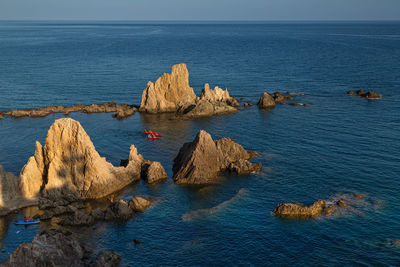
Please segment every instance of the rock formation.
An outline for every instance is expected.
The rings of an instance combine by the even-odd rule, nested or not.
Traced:
[[[149,82],[142,94],[142,100],[139,110],[149,113],[178,112],[179,117],[190,118],[208,116],[218,114],[238,112],[236,107],[240,106],[236,99],[230,96],[227,89],[223,90],[217,86],[212,91],[207,83],[202,92],[201,96],[197,98],[193,90],[189,85],[189,74],[185,63],[172,66],[171,74],[164,73],[155,83]]]
[[[6,261],[1,264],[3,266],[33,266],[89,266],[87,259],[91,257],[92,252],[87,249],[85,244],[79,241],[79,237],[75,234],[70,232],[51,229],[35,236],[31,243],[21,243],[13,252]],[[99,253],[92,266],[117,266],[122,257],[110,251]]]
[[[45,117],[53,113],[63,113],[68,116],[72,112],[76,112],[80,111],[86,113],[103,113],[116,112],[112,116],[121,119],[126,118],[134,114],[137,109],[133,106],[125,104],[121,105],[114,102],[109,102],[109,103],[85,105],[80,104],[69,107],[61,106],[52,106],[41,108],[33,109],[15,110],[9,111],[4,113],[4,115],[9,116],[16,118],[27,117]]]
[[[196,96],[193,90],[189,85],[189,75],[186,64],[177,64],[172,67],[171,74],[165,73],[154,83],[153,82],[149,82],[145,90],[143,91],[141,104],[139,110],[149,113],[174,112],[183,106],[188,106],[194,103]]]
[[[261,108],[270,108],[275,106],[275,101],[272,95],[268,93],[264,92],[257,105]]]
[[[366,98],[367,99],[372,100],[381,99],[382,97],[383,96],[377,93],[372,91],[366,92],[365,91],[361,89],[362,90],[348,91],[347,94],[350,95],[355,95]]]
[[[250,158],[254,157],[254,154],[247,151],[240,145],[229,139],[225,138],[215,141],[212,139],[211,135],[206,132],[201,130],[197,135],[193,142],[185,143],[174,160],[173,171],[173,178],[176,184],[205,184],[215,182],[219,173],[225,170],[235,171],[238,173],[246,173],[261,170],[261,164],[253,164],[248,161]],[[245,165],[245,169],[241,168]],[[242,161],[246,163],[239,163]],[[231,163],[233,165],[230,169]]]
[[[38,142],[36,145],[35,157],[31,158],[21,171],[21,183],[23,192],[27,195],[34,197],[38,195],[40,189],[43,196],[47,198],[57,201],[66,196],[73,199],[91,199],[100,198],[121,189],[134,181],[140,179],[141,166],[144,160],[142,156],[137,153],[137,149],[132,145],[130,150],[129,159],[129,164],[125,167],[115,167],[104,158],[100,157],[89,137],[80,124],[80,123],[71,119],[59,119],[49,128],[44,148]],[[41,188],[38,186],[40,179],[42,182]],[[33,187],[31,181],[34,181]]]

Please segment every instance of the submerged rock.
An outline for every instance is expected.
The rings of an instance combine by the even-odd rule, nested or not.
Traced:
[[[240,173],[245,173],[261,169],[261,164],[259,165],[253,164],[247,161],[254,155],[247,151],[240,145],[229,139],[225,138],[215,141],[212,139],[211,135],[206,132],[201,130],[197,135],[193,142],[185,143],[174,160],[173,171],[173,178],[176,184],[203,184],[212,183],[216,181],[218,175],[221,171],[228,170],[231,163],[236,167],[232,167],[231,170]]]
[[[268,93],[265,92],[261,97],[257,105],[261,108],[270,108],[275,106],[275,101],[272,95]]]
[[[189,85],[189,73],[185,64],[177,64],[172,67],[171,74],[165,73],[154,83],[153,82],[149,82],[145,90],[143,91],[141,104],[139,110],[150,113],[173,112],[177,111],[182,106],[187,106],[195,102],[196,96],[193,90]]]

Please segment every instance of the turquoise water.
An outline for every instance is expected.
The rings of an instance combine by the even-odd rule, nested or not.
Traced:
[[[400,265],[400,248],[391,244],[400,238],[400,142],[400,23],[278,23],[256,24],[197,24],[65,23],[0,22],[0,110],[57,105],[85,104],[115,101],[120,103],[139,104],[142,91],[148,82],[169,71],[173,64],[184,62],[188,64],[191,85],[198,94],[206,82],[213,86],[227,87],[231,94],[255,104],[264,91],[292,91],[306,93],[295,102],[308,103],[308,107],[277,106],[271,111],[260,111],[255,105],[236,114],[186,121],[170,121],[167,115],[146,115],[137,113],[124,121],[113,120],[110,114],[86,114],[74,113],[69,116],[81,122],[100,154],[116,165],[129,154],[129,144],[135,144],[146,159],[161,161],[171,178],[173,160],[183,143],[192,140],[200,128],[208,131],[215,138],[230,136],[248,149],[257,151],[260,155],[255,161],[263,163],[262,173],[246,176],[226,175],[220,185],[203,187],[176,186],[171,179],[156,185],[134,184],[121,193],[123,198],[138,194],[156,197],[157,201],[150,209],[123,224],[99,223],[96,228],[78,230],[99,250],[112,249],[123,255],[122,265]],[[62,114],[54,114],[44,118],[0,119],[0,162],[6,170],[17,174],[34,151],[35,139],[43,144],[48,128]],[[332,217],[303,221],[289,221],[276,218],[270,212],[281,202],[311,202],[353,192],[363,194],[367,197],[357,205],[357,211],[338,214]],[[36,210],[27,210],[2,220],[0,262],[21,242],[30,241],[46,224],[24,228],[9,223],[26,214],[34,214]],[[378,102],[345,95],[346,91],[356,89],[373,90],[384,95]],[[141,132],[144,128],[160,131],[165,136],[159,141],[146,141]],[[217,207],[213,213],[186,220],[181,217],[191,211]],[[134,246],[132,239],[143,241]]]

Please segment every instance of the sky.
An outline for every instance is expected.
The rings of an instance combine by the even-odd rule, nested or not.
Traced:
[[[0,20],[274,20],[400,20],[400,0],[0,0]]]

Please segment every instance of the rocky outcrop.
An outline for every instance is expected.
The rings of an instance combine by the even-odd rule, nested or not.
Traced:
[[[158,182],[167,179],[167,175],[164,168],[163,167],[160,162],[156,162],[146,161],[145,162],[142,166],[142,172],[141,174],[143,179],[149,184]]]
[[[286,218],[300,218],[304,219],[313,218],[321,216],[331,216],[336,213],[340,211],[358,211],[349,204],[354,205],[361,204],[365,205],[367,203],[359,203],[364,200],[364,196],[359,194],[344,194],[346,195],[341,195],[331,198],[327,201],[323,200],[319,200],[315,202],[311,205],[307,206],[301,203],[288,203],[280,204],[275,208],[273,212],[276,216]]]
[[[172,67],[171,74],[165,73],[154,83],[150,81],[142,94],[142,98],[140,108],[139,110],[149,113],[176,112],[181,106],[188,106],[194,103],[196,96],[193,90],[189,85],[189,75],[186,64],[177,64]]]
[[[107,102],[109,103],[85,105],[79,104],[68,107],[64,106],[52,106],[41,108],[33,109],[15,110],[9,111],[4,113],[4,115],[16,118],[27,117],[45,117],[53,113],[63,113],[68,116],[72,112],[76,112],[80,111],[86,113],[103,113],[116,112],[112,116],[121,119],[126,118],[134,114],[137,110],[134,106],[125,104],[118,104],[114,102]]]
[[[383,96],[377,93],[372,91],[366,92],[365,91],[361,89],[362,90],[348,91],[347,94],[350,95],[355,95],[366,98],[367,99],[372,100],[381,99],[382,97]]]
[[[290,203],[280,204],[275,208],[273,212],[278,216],[283,217],[316,217],[322,214],[323,209],[326,207],[326,202],[323,200],[319,200],[309,206],[305,206],[304,204],[296,203]]]
[[[140,179],[141,166],[144,160],[142,156],[137,153],[137,149],[132,145],[130,151],[129,162],[126,167],[115,167],[104,158],[100,157],[89,137],[80,124],[80,123],[71,119],[60,119],[55,121],[49,129],[43,149],[37,142],[34,159],[31,158],[21,172],[21,177],[24,190],[31,195],[37,195],[40,188],[34,187],[30,187],[30,181],[35,181],[42,180],[43,183],[41,191],[42,195],[48,199],[59,200],[66,196],[73,199],[91,199],[100,198],[121,189],[134,181]]]
[[[282,103],[286,101],[287,100],[293,100],[296,98],[293,96],[288,94],[284,94],[280,92],[275,92],[273,95],[274,101],[278,103]]]
[[[126,220],[130,218],[133,214],[133,210],[130,207],[128,202],[123,200],[119,200],[119,201],[112,203],[106,210],[104,215],[104,219],[107,220]]]
[[[264,92],[257,105],[261,108],[270,108],[275,106],[275,102],[274,98],[271,94]]]
[[[211,135],[206,132],[201,130],[197,135],[193,142],[185,143],[174,160],[173,171],[173,178],[176,184],[206,184],[216,182],[217,176],[221,171],[230,170],[239,173],[246,173],[255,171],[261,169],[261,164],[251,164],[248,160],[255,155],[247,151],[240,145],[229,139],[225,138],[215,141],[212,139]],[[235,167],[228,168],[233,163]],[[241,168],[245,165],[245,169]]]

